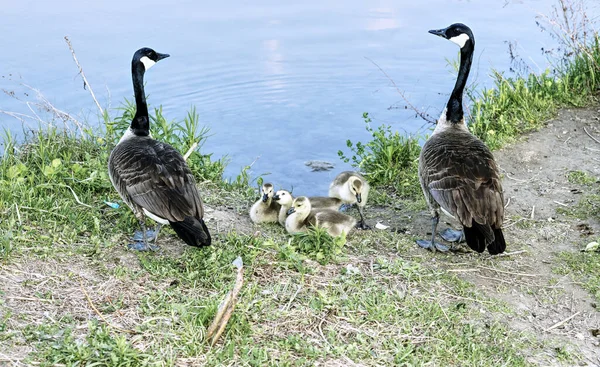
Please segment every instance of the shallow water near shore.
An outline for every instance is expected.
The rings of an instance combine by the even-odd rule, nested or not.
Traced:
[[[225,177],[235,176],[243,166],[252,164],[252,177],[265,174],[265,180],[299,194],[326,195],[329,182],[337,173],[351,167],[338,159],[337,150],[346,148],[346,140],[367,141],[369,137],[361,117],[363,112],[369,112],[375,124],[385,123],[400,131],[423,132],[430,126],[409,110],[394,86],[378,67],[385,71],[414,106],[437,118],[454,83],[455,73],[447,61],[456,59],[458,50],[454,44],[429,35],[426,30],[444,27],[458,20],[470,26],[476,36],[476,50],[473,69],[469,82],[480,88],[492,85],[488,75],[491,68],[508,72],[511,66],[507,42],[516,42],[516,51],[538,72],[548,65],[540,49],[553,49],[555,42],[535,25],[537,14],[550,14],[554,0],[509,1],[497,3],[435,0],[425,3],[384,1],[374,2],[345,1],[331,2],[308,1],[292,5],[273,1],[202,4],[191,1],[178,1],[168,6],[154,0],[144,2],[144,6],[114,1],[73,3],[61,0],[51,3],[13,2],[4,5],[0,23],[16,32],[6,39],[0,58],[0,86],[7,92],[0,96],[0,109],[33,115],[24,101],[35,101],[35,93],[22,84],[36,88],[55,106],[91,124],[98,124],[98,111],[82,82],[63,37],[69,36],[86,75],[103,107],[118,107],[125,97],[132,98],[130,67],[131,56],[138,47],[148,46],[172,56],[147,73],[146,89],[151,106],[163,105],[166,118],[182,120],[191,106],[196,106],[202,122],[212,130],[202,152],[213,152],[215,157],[229,156],[230,160]],[[21,121],[0,114],[0,124],[17,136],[22,136]],[[336,164],[332,171],[314,172],[304,164],[310,160],[323,160]]]

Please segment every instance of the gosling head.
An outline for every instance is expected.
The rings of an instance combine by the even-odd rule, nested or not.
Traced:
[[[145,47],[136,51],[133,57],[132,62],[132,67],[140,63],[144,66],[144,71],[149,69],[160,60],[161,60],[170,56],[169,54],[162,54],[157,52],[150,48]]]
[[[458,45],[461,49],[468,45],[474,46],[474,37],[471,29],[467,26],[461,23],[455,23],[443,29],[433,30],[429,30],[429,33],[445,38]]]
[[[357,203],[361,203],[362,199],[362,195],[363,185],[362,181],[357,177],[352,177],[349,181],[350,191],[355,195],[357,202]]]
[[[311,210],[311,206],[310,202],[307,197],[303,196],[302,196],[293,200],[291,208],[287,211],[287,214],[290,215],[293,213],[303,214],[305,213],[309,213]]]
[[[272,184],[268,183],[264,183],[261,189],[262,197],[262,201],[266,203],[270,198],[273,198],[274,193],[274,189]]]
[[[274,200],[278,203],[283,206],[287,206],[292,204],[293,198],[290,192],[286,190],[278,190],[273,197],[273,201]]]

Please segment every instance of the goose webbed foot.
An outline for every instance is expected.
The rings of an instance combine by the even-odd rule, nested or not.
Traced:
[[[365,230],[370,230],[372,229],[371,226],[367,225],[364,220],[359,220],[361,221],[358,221],[355,227],[358,229]]]
[[[432,241],[428,240],[416,240],[417,245],[423,248],[427,249],[431,251],[449,252],[451,249],[447,246],[434,241],[433,245],[432,246]]]
[[[147,229],[145,235],[147,241],[154,241],[157,234],[157,231],[156,231],[152,229]],[[142,231],[138,230],[134,233],[132,240],[137,241],[143,241],[143,238]]]
[[[458,243],[463,242],[465,241],[464,232],[461,230],[455,230],[448,228],[439,234],[441,238],[448,242],[454,242]]]
[[[354,204],[344,204],[346,203],[342,204],[339,208],[340,213],[341,212],[345,212],[349,210]]]
[[[145,237],[144,239],[143,232],[139,230],[135,232],[133,238],[132,237],[133,243],[128,243],[127,247],[132,250],[139,251],[156,251],[160,248],[156,244],[157,237],[160,230],[159,226],[156,230],[145,230]],[[148,243],[150,242],[154,242],[154,244]]]
[[[159,246],[155,245],[142,241],[134,241],[133,243],[129,243],[127,246],[130,250],[141,251],[150,251],[154,252],[158,250],[159,250]]]

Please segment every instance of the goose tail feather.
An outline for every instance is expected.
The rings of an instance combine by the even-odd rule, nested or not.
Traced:
[[[191,216],[186,218],[182,221],[176,222],[170,222],[171,226],[180,238],[188,245],[196,247],[200,247],[209,246],[211,243],[211,237],[207,227],[203,219],[199,219]]]

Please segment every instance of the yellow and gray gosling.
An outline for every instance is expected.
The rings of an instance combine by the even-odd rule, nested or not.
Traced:
[[[463,93],[472,63],[475,41],[471,29],[463,24],[457,23],[443,29],[428,31],[431,33],[449,40],[460,47],[460,63],[458,76],[446,107],[438,120],[434,131],[421,150],[419,161],[419,176],[422,189],[432,213],[432,239],[416,241],[419,246],[433,250],[447,251],[448,247],[435,242],[436,231],[439,218],[439,210],[457,219],[463,225],[464,237],[469,247],[480,253],[486,249],[492,255],[504,252],[506,245],[502,230],[504,211],[503,193],[498,168],[491,152],[487,146],[470,132],[465,124],[462,103]],[[457,239],[463,236],[452,235]]]
[[[159,223],[154,236],[155,243],[162,224],[170,224],[179,237],[190,246],[207,246],[211,244],[211,237],[203,219],[203,204],[192,173],[181,154],[169,144],[155,140],[150,136],[148,108],[145,97],[143,78],[146,71],[157,62],[169,56],[168,54],[160,54],[149,48],[142,48],[135,52],[132,61],[132,76],[136,107],[136,113],[129,127],[111,153],[108,162],[108,171],[111,182],[125,203],[131,208],[139,222],[142,230],[142,242],[128,245],[133,249],[140,250],[154,249],[148,246],[145,222],[146,215]]]
[[[286,190],[278,190],[273,198],[273,199],[282,206],[279,212],[278,219],[279,223],[284,227],[287,216],[287,211],[291,208],[292,204],[294,198],[290,192]],[[316,209],[328,209],[337,211],[340,207],[342,205],[342,201],[340,199],[332,197],[309,197],[310,202],[313,210]]]
[[[363,209],[367,202],[370,187],[366,179],[362,175],[357,172],[351,171],[343,171],[331,182],[329,190],[329,196],[340,199],[345,204],[356,204],[360,215],[360,220],[357,224],[357,228],[366,229],[371,229],[364,220]]]
[[[347,234],[356,224],[356,220],[352,217],[334,210],[328,209],[312,209],[310,200],[307,197],[301,196],[293,200],[291,208],[288,211],[288,216],[285,222],[286,231],[291,234],[307,231],[307,226],[325,228],[330,236],[339,236],[342,234]]]
[[[279,212],[281,205],[273,200],[274,192],[273,184],[268,183],[264,183],[261,189],[261,198],[253,204],[249,212],[251,220],[255,223],[277,223]]]

